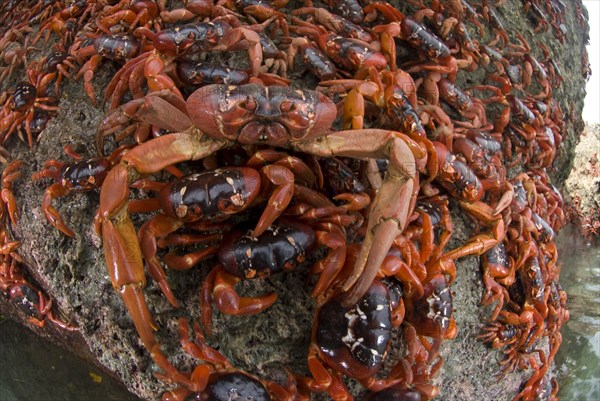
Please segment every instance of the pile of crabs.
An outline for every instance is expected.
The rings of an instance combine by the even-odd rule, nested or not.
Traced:
[[[543,42],[531,46],[519,32],[507,33],[498,12],[505,1],[471,3],[457,0],[410,0],[400,9],[387,2],[328,1],[324,3],[275,1],[119,1],[101,0],[70,2],[10,1],[3,3],[0,83],[10,81],[24,68],[26,79],[3,92],[0,116],[0,156],[3,162],[0,288],[40,325],[49,320],[67,330],[77,329],[54,315],[51,299],[27,279],[27,268],[8,229],[19,224],[19,202],[12,193],[20,178],[22,160],[11,160],[10,149],[19,138],[33,148],[49,120],[58,113],[62,82],[80,80],[92,104],[99,105],[93,74],[110,63],[118,69],[100,95],[108,110],[97,128],[97,157],[86,158],[66,146],[67,158],[57,155],[30,178],[48,183],[41,204],[48,222],[70,238],[76,235],[53,206],[71,193],[98,190],[100,197],[94,227],[103,244],[109,278],[126,306],[142,342],[161,372],[154,375],[165,384],[164,400],[182,400],[189,396],[222,401],[233,394],[258,400],[306,400],[323,391],[336,401],[354,399],[346,385],[351,378],[364,386],[363,400],[430,400],[440,395],[433,380],[443,363],[439,348],[458,334],[452,307],[456,260],[471,255],[481,256],[483,303],[493,309],[478,338],[503,351],[502,372],[529,369],[533,372],[514,400],[554,400],[559,387],[548,371],[561,342],[560,326],[569,319],[565,293],[560,286],[554,235],[565,223],[562,198],[548,175],[565,131],[564,115],[552,92],[562,84],[561,72]],[[244,373],[207,342],[213,335],[213,305],[223,314],[251,315],[260,313],[275,303],[278,295],[239,296],[234,287],[242,280],[258,280],[282,270],[303,269],[315,306],[307,373],[288,370],[286,383]],[[198,300],[202,313],[191,334],[187,318],[178,319],[181,346],[199,361],[191,373],[171,363],[154,334],[158,328],[144,296],[147,270],[173,308],[181,306],[176,292],[169,286],[169,270],[189,270],[205,260],[211,267],[204,279]],[[564,17],[569,7],[564,1],[523,1],[523,9],[537,32],[549,31],[559,44],[564,41]],[[457,247],[448,250],[453,234],[452,207],[471,219],[477,233]],[[390,366],[385,361],[397,336],[403,339],[405,353]],[[464,85],[469,73],[485,76],[485,85]],[[35,60],[37,51],[51,42],[53,51]],[[575,12],[582,27],[586,23],[578,0]],[[590,74],[587,60],[582,60],[582,74]]]

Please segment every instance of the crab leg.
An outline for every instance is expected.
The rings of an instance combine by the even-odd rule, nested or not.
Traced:
[[[311,344],[308,355],[308,363],[309,369],[314,378],[314,379],[303,377],[298,378],[302,387],[304,387],[313,392],[327,391],[328,395],[335,400],[346,400],[351,399],[351,397],[346,386],[341,379],[339,373],[334,372],[333,374],[323,365],[318,356],[318,349],[315,344]]]
[[[268,204],[258,222],[253,232],[253,237],[258,237],[268,228],[285,209],[289,204],[293,196],[294,180],[294,175],[292,171],[285,167],[277,165],[269,165],[262,168],[261,171],[264,175],[272,184],[276,186],[268,200]]]
[[[212,325],[212,298],[213,296],[217,307],[221,312],[232,315],[251,315],[256,314],[266,309],[275,303],[277,299],[277,293],[272,293],[258,297],[241,297],[235,292],[234,287],[241,279],[228,273],[221,265],[211,271],[206,278],[201,291],[200,296],[202,308],[202,324],[207,335],[212,336],[213,332]]]
[[[202,133],[191,131],[155,138],[129,151],[108,174],[102,186],[100,196],[100,206],[96,222],[96,226],[102,234],[106,261],[111,282],[122,298],[126,306],[144,345],[149,351],[153,360],[165,372],[169,380],[190,388],[194,384],[170,363],[160,348],[153,331],[158,330],[146,303],[142,290],[146,283],[142,255],[135,228],[129,216],[127,204],[130,183],[141,175],[155,173],[168,166],[182,161],[200,159],[224,146],[226,142],[202,138]]]
[[[55,183],[46,189],[42,202],[42,209],[47,220],[55,227],[69,237],[74,237],[75,233],[66,225],[58,212],[52,205],[52,200],[59,197],[67,196],[70,192],[69,190],[60,183]]]
[[[132,118],[170,131],[177,132],[183,131],[193,124],[186,114],[185,103],[168,90],[162,91],[154,92],[143,98],[133,100],[129,102],[108,114],[101,122],[96,138],[98,149],[103,149],[105,137],[126,128],[130,123]]]
[[[493,215],[491,207],[481,202],[470,202],[459,200],[460,206],[474,216],[490,225],[491,229],[489,233],[473,236],[467,243],[444,254],[444,258],[453,260],[470,255],[482,255],[503,240],[506,234],[505,225],[501,215]]]
[[[222,268],[214,269],[215,275],[210,274],[211,278],[207,278],[207,285],[212,285],[212,292],[215,299],[215,303],[218,309],[224,313],[238,316],[241,315],[251,315],[256,314],[270,307],[277,299],[277,293],[271,293],[257,297],[241,297],[234,291],[234,286],[241,281],[241,278],[232,275]],[[205,290],[206,286],[202,289]]]
[[[325,292],[342,269],[346,258],[346,241],[341,232],[336,232],[316,231],[317,241],[329,248],[327,255],[313,266],[312,271],[314,273],[321,274],[310,295],[315,298]]]
[[[255,32],[249,29],[242,27],[237,27],[227,32],[218,45],[213,48],[214,51],[224,51],[247,50],[249,58],[249,63],[251,67],[252,76],[258,76],[263,59],[263,53],[259,35]]]
[[[0,208],[0,216],[4,207],[5,207],[8,214],[13,225],[17,224],[19,216],[18,207],[16,200],[12,192],[12,182],[16,180],[22,174],[19,170],[24,161],[20,160],[15,160],[7,166],[2,174],[0,197],[5,206]]]
[[[295,147],[302,151],[323,157],[340,156],[359,158],[387,158],[390,162],[384,181],[373,201],[366,235],[352,273],[343,285],[342,289],[349,292],[344,302],[348,305],[355,304],[369,288],[395,238],[404,231],[409,217],[414,209],[417,191],[419,187],[415,158],[410,148],[397,132],[379,129],[363,129],[337,132],[314,140],[297,143]]]
[[[159,214],[144,224],[139,231],[139,242],[153,279],[158,282],[164,295],[174,307],[180,307],[167,282],[165,273],[156,254],[157,250],[156,237],[163,237],[175,231],[184,224],[178,220],[174,219],[162,214]]]
[[[305,185],[312,187],[316,180],[316,177],[310,167],[297,157],[291,156],[286,153],[270,149],[265,149],[256,152],[248,161],[245,165],[258,169],[269,164],[276,164],[285,167],[293,172],[295,177]]]

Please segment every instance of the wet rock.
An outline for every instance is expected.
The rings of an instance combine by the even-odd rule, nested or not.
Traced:
[[[600,148],[600,124],[585,125],[586,126],[579,143],[576,148],[572,169],[565,183],[565,189],[567,200],[572,206],[571,214],[575,224],[578,225],[582,233],[586,236],[600,236],[600,162],[599,158]]]

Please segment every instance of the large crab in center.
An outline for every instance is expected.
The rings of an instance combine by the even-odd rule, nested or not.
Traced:
[[[144,344],[148,348],[157,364],[175,381],[189,383],[186,378],[175,370],[162,354],[153,334],[154,324],[141,290],[145,283],[144,266],[135,230],[128,213],[129,184],[141,176],[154,173],[180,162],[203,159],[218,150],[239,143],[279,147],[323,157],[339,156],[343,157],[389,159],[389,167],[371,207],[367,231],[362,247],[352,272],[342,286],[347,304],[352,306],[368,290],[395,237],[402,233],[414,208],[419,184],[415,158],[411,151],[417,145],[401,133],[380,129],[362,129],[334,132],[332,128],[336,115],[336,105],[325,95],[316,91],[295,89],[288,87],[249,84],[240,86],[212,85],[203,87],[191,94],[186,102],[166,90],[152,93],[143,98],[134,100],[107,115],[99,129],[100,144],[104,137],[122,129],[131,130],[132,120],[145,124],[150,124],[174,132],[138,145],[124,154],[118,164],[110,171],[101,188],[100,206],[96,224],[102,235],[107,266],[114,286],[121,294]]]

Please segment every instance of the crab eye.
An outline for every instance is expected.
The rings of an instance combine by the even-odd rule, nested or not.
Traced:
[[[288,100],[285,100],[281,102],[280,106],[280,110],[285,113],[292,111],[295,109],[295,105],[292,101]]]
[[[254,111],[257,107],[257,104],[255,100],[251,96],[247,96],[245,101],[244,101],[243,105],[246,109],[250,111]]]

